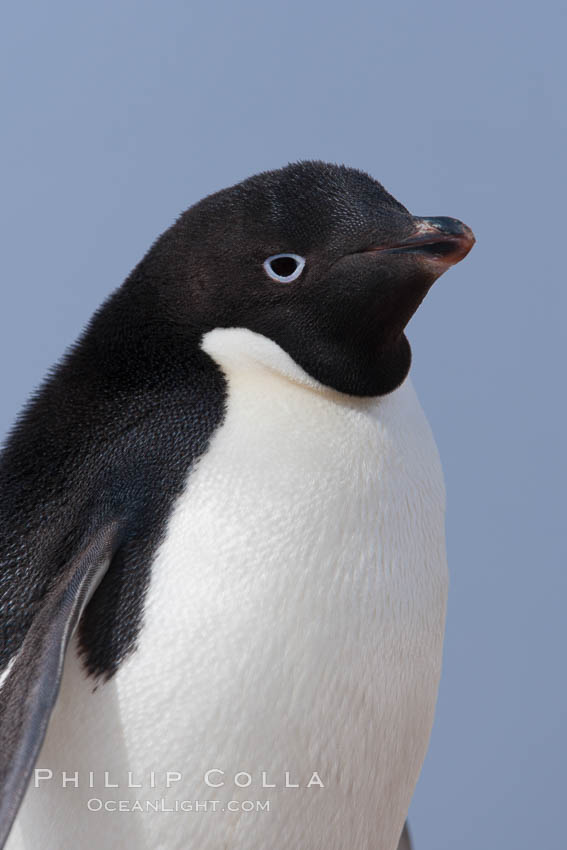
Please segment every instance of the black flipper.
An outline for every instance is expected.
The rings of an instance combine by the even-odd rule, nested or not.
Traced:
[[[412,844],[407,821],[406,821],[400,838],[397,850],[412,850],[413,845]]]
[[[66,649],[83,611],[103,576],[107,570],[118,542],[119,523],[110,523],[98,532],[80,553],[68,563],[52,588],[47,594],[0,689],[0,848],[4,846],[21,803],[47,730],[49,719],[59,691]]]

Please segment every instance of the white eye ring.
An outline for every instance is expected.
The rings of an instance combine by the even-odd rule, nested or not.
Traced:
[[[263,266],[266,272],[270,278],[276,281],[285,283],[295,281],[301,274],[305,265],[305,259],[299,255],[291,253],[280,253],[269,257],[264,261]],[[286,275],[278,273],[272,264],[279,260],[293,260],[296,264],[295,269]]]

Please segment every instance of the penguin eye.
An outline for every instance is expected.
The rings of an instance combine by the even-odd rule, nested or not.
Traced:
[[[301,274],[305,265],[305,259],[299,255],[289,253],[283,253],[270,256],[265,261],[263,266],[269,277],[278,282],[291,282],[297,279]]]

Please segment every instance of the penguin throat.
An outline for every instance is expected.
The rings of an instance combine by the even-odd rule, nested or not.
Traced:
[[[229,375],[237,371],[242,374],[248,373],[252,377],[257,371],[270,372],[275,377],[305,386],[305,388],[325,395],[342,395],[309,375],[301,366],[275,342],[267,337],[246,328],[236,327],[232,328],[216,328],[204,334],[201,341],[201,348]]]

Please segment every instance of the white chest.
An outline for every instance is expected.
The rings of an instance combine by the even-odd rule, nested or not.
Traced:
[[[79,716],[75,711],[79,673],[73,661],[43,755],[44,764],[57,759],[57,733],[75,737],[84,761],[101,768],[105,757],[115,771],[181,771],[184,783],[183,796],[198,799],[271,801],[271,813],[213,813],[207,819],[147,818],[141,827],[151,846],[217,848],[313,847],[394,850],[427,746],[440,672],[446,591],[443,482],[435,444],[410,382],[383,400],[355,399],[322,389],[290,363],[288,376],[270,368],[271,343],[254,336],[262,357],[242,356],[242,331],[215,331],[204,345],[225,369],[230,387],[226,419],[192,473],[170,519],[167,534],[155,560],[138,648],[111,682],[90,696]],[[114,705],[110,745],[85,745],[85,723],[96,741],[97,722]],[[213,775],[225,785],[213,789],[203,779],[210,769],[224,771]],[[251,775],[251,785],[239,789],[232,778],[241,771]],[[170,800],[180,797],[180,787],[159,790]],[[315,771],[325,787],[304,787]],[[128,797],[147,798],[147,788],[126,793]],[[286,772],[299,789],[284,788]],[[264,788],[264,777],[277,788]]]

